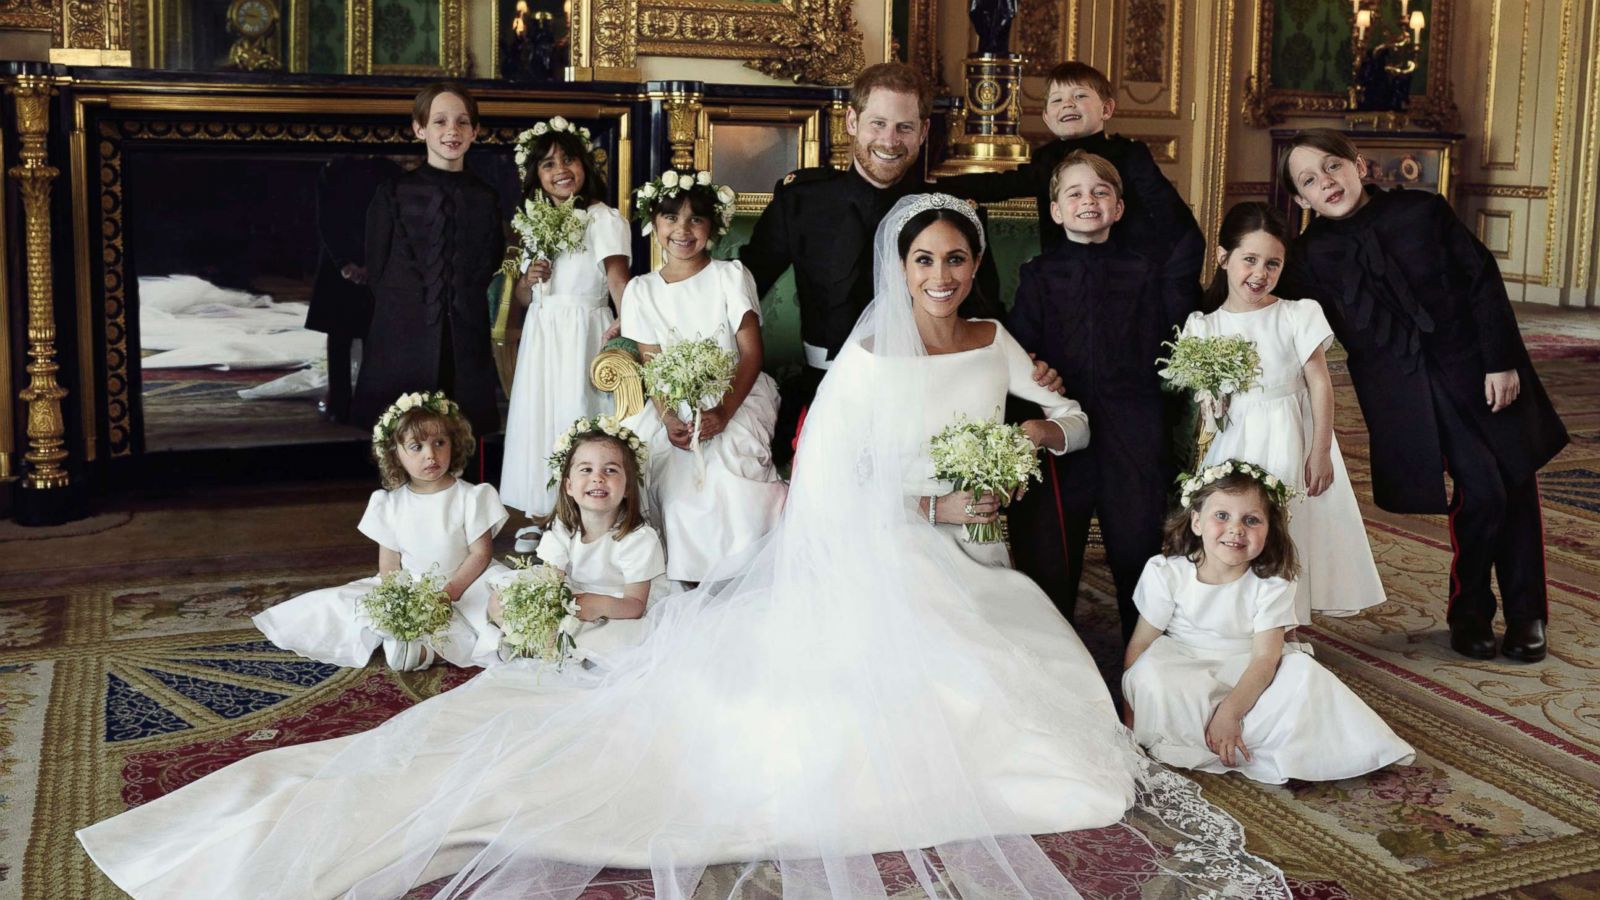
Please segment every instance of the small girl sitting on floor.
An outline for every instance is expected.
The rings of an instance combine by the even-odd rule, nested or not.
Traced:
[[[402,395],[380,418],[373,432],[373,450],[385,490],[374,491],[358,529],[379,545],[379,576],[404,568],[414,576],[434,572],[448,577],[444,588],[455,607],[449,623],[440,634],[406,643],[375,631],[360,602],[379,582],[378,576],[301,595],[258,614],[252,621],[275,645],[321,662],[350,667],[366,666],[374,648],[383,645],[388,665],[400,671],[428,668],[438,656],[457,666],[488,665],[496,660],[500,634],[488,621],[489,578],[507,570],[491,561],[493,538],[509,517],[492,485],[466,483],[459,478],[476,447],[471,427],[458,406],[441,392]]]
[[[1122,688],[1135,739],[1164,764],[1218,773],[1234,769],[1260,782],[1338,780],[1413,759],[1414,751],[1348,688],[1314,661],[1305,645],[1284,643],[1285,629],[1295,626],[1294,581],[1298,567],[1283,512],[1291,489],[1255,464],[1229,459],[1183,481],[1181,508],[1169,518],[1164,538],[1164,554],[1148,561],[1133,598],[1140,616],[1126,653]]]
[[[541,562],[565,572],[580,611],[562,622],[561,630],[574,638],[576,658],[603,662],[607,656],[638,644],[646,632],[642,618],[651,602],[667,592],[665,557],[658,534],[645,522],[641,507],[641,473],[649,456],[641,439],[609,417],[581,418],[558,441],[549,462],[559,493],[536,552]],[[490,619],[501,623],[498,595],[490,602]]]

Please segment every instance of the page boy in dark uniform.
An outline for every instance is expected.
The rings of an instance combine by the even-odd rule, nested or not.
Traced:
[[[1077,150],[1060,161],[1052,179],[1049,213],[1063,240],[1022,267],[1017,295],[1007,325],[1020,344],[1056,369],[1088,415],[1094,436],[1087,451],[1047,460],[1053,473],[1012,508],[1010,534],[1017,568],[1036,580],[1069,620],[1073,618],[1091,516],[1098,518],[1116,591],[1124,641],[1139,619],[1132,595],[1146,561],[1160,552],[1169,488],[1177,471],[1171,456],[1169,405],[1155,367],[1162,345],[1196,306],[1172,286],[1159,259],[1147,255],[1112,227],[1124,213],[1119,173],[1107,159]]]
[[[379,188],[368,211],[366,261],[375,304],[352,408],[352,420],[369,427],[402,393],[441,390],[457,402],[479,437],[502,430],[496,396],[498,377],[490,343],[487,287],[501,260],[505,241],[496,190],[464,169],[464,157],[477,132],[477,104],[461,85],[441,82],[424,89],[416,98],[413,111],[413,130],[427,145],[427,163]]]
[[[792,456],[792,442],[801,410],[811,401],[829,365],[875,293],[872,246],[877,227],[892,206],[904,196],[938,189],[921,178],[916,164],[929,127],[931,94],[913,70],[901,63],[885,63],[865,68],[853,85],[845,126],[854,139],[853,162],[847,171],[824,167],[794,171],[779,182],[739,257],[755,278],[758,293],[765,294],[787,269],[794,269],[806,365],[800,375],[782,384],[780,413],[774,436],[774,455],[781,465]],[[980,264],[977,287],[959,311],[964,317],[1000,317],[997,270],[989,255]]]
[[[1060,162],[1078,149],[1105,158],[1115,166],[1122,181],[1125,212],[1116,230],[1131,243],[1150,249],[1150,255],[1173,269],[1173,275],[1189,274],[1188,280],[1173,278],[1173,287],[1192,290],[1198,302],[1205,242],[1190,208],[1159,168],[1146,144],[1128,137],[1107,135],[1104,128],[1116,109],[1112,84],[1098,69],[1083,63],[1070,61],[1057,65],[1048,76],[1048,93],[1042,119],[1056,138],[1034,149],[1030,161],[1010,171],[953,176],[939,179],[937,189],[985,203],[1033,196],[1037,206],[1041,251],[1048,253],[1064,240],[1063,232],[1050,215],[1052,176]]]
[[[383,156],[339,156],[324,165],[317,179],[317,225],[320,253],[305,327],[327,334],[328,387],[323,411],[329,418],[340,422],[349,420],[352,388],[351,377],[352,344],[366,335],[372,318],[373,300],[365,266],[366,214],[378,186],[402,173],[398,165]]]
[[[1530,362],[1497,265],[1488,249],[1463,225],[1443,198],[1423,191],[1381,191],[1362,184],[1361,159],[1347,137],[1332,129],[1312,129],[1295,136],[1280,164],[1279,178],[1300,205],[1318,214],[1291,249],[1279,294],[1317,298],[1349,358],[1349,370],[1370,434],[1374,499],[1381,508],[1398,513],[1449,513],[1452,548],[1448,618],[1452,647],[1463,655],[1487,660],[1495,655],[1491,566],[1498,581],[1506,624],[1501,654],[1532,663],[1545,657],[1547,608],[1542,521],[1536,474],[1569,440]],[[1454,492],[1447,505],[1441,472],[1450,474]]]

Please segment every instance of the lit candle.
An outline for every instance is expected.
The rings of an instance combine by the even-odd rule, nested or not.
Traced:
[[[1355,15],[1359,11],[1360,7],[1361,0],[1352,0],[1352,14]]]
[[[1402,19],[1406,18],[1408,13],[1410,0],[1400,0],[1400,4],[1402,15]]]
[[[1371,24],[1372,12],[1364,9],[1358,12],[1356,16],[1356,23],[1358,34],[1358,40],[1364,39],[1366,32]]]
[[[1409,23],[1410,29],[1413,31],[1416,42],[1420,45],[1421,39],[1421,34],[1425,26],[1425,20],[1424,13],[1420,10],[1410,12]]]

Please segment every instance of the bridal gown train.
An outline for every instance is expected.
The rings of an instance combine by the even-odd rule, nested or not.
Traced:
[[[946,356],[884,359],[856,344],[842,352],[807,421],[784,519],[756,554],[700,589],[653,608],[645,641],[602,672],[523,661],[497,667],[360,735],[263,752],[78,833],[97,865],[134,897],[391,897],[454,872],[442,896],[576,898],[603,866],[651,869],[657,897],[690,897],[709,863],[775,861],[786,897],[887,897],[873,853],[901,851],[926,891],[969,898],[1077,896],[1066,878],[1028,835],[1107,826],[1158,794],[1169,807],[1155,812],[1192,835],[1191,874],[1215,887],[1253,878],[1267,894],[1282,887],[1274,869],[1244,852],[1237,824],[1135,751],[1085,646],[1031,580],[1004,567],[1001,545],[971,545],[958,525],[930,527],[916,512],[916,497],[945,490],[931,482],[926,440],[956,416],[992,417],[1008,391],[1043,404],[1074,446],[1088,436],[1077,405],[1034,386],[1027,354],[997,324],[991,345]],[[906,386],[894,406],[897,433],[885,433],[882,386]]]

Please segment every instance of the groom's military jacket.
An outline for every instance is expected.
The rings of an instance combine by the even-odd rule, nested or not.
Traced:
[[[830,360],[839,351],[859,316],[874,295],[874,241],[877,227],[894,204],[907,195],[934,191],[937,187],[924,181],[915,167],[898,184],[878,189],[853,167],[843,171],[827,167],[803,169],[789,174],[774,187],[773,198],[758,220],[749,243],[740,249],[739,258],[755,277],[758,293],[764,295],[789,267],[794,269],[802,339],[805,343],[827,349]],[[1003,308],[998,299],[998,274],[990,253],[983,256],[975,289],[959,311],[965,316],[1002,317]]]

